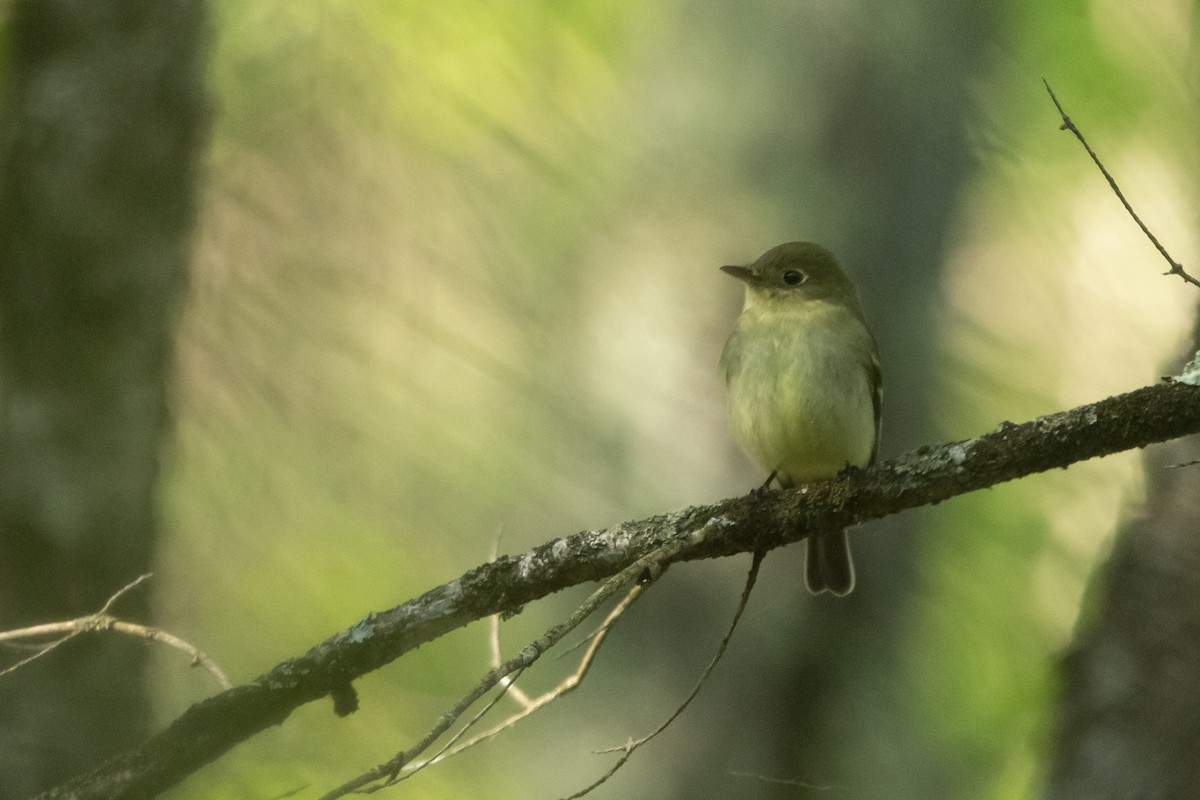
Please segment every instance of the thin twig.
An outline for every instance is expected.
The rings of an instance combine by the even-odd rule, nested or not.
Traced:
[[[428,748],[449,729],[466,710],[507,677],[527,668],[594,612],[600,605],[622,587],[654,565],[661,565],[689,546],[694,546],[708,538],[722,523],[711,520],[698,530],[669,539],[661,546],[634,562],[601,585],[566,619],[551,627],[512,658],[488,672],[480,682],[442,716],[429,732],[415,745],[326,793],[319,800],[333,800],[351,793],[370,793],[393,784],[407,775],[401,776],[402,769]]]
[[[488,619],[489,628],[490,666],[495,669],[500,666],[502,659],[500,640],[500,632],[501,614],[493,614]],[[508,696],[520,704],[527,707],[531,702],[530,698],[518,687],[513,684],[514,678],[507,676],[501,679],[501,685],[505,687]],[[489,557],[489,563],[494,563],[498,556],[500,541],[503,534],[503,526],[499,526],[493,541]]]
[[[1200,460],[1191,460],[1186,462],[1171,464],[1166,466],[1167,469],[1177,469],[1200,465]]]
[[[600,777],[591,784],[563,800],[577,800],[593,791],[608,780],[625,765],[636,750],[660,734],[681,715],[699,693],[716,666],[723,656],[743,614],[756,581],[760,566],[765,554],[761,551],[753,553],[753,558],[739,602],[731,622],[714,655],[699,677],[692,690],[669,717],[664,720],[656,729],[639,739],[629,741],[624,745],[599,751],[600,753],[621,752],[620,758]]]
[[[541,708],[575,690],[583,681],[608,633],[617,620],[650,585],[645,583],[635,585],[611,611],[599,628],[571,649],[576,649],[581,644],[588,645],[575,671],[550,690],[535,698],[527,698],[522,704],[522,709],[491,728],[451,748],[445,748],[437,755],[425,761],[417,762],[404,767],[405,772],[414,771],[445,760],[496,736],[534,713]],[[509,695],[516,690],[516,686],[508,686]]]
[[[233,688],[232,682],[219,666],[205,653],[189,643],[166,631],[153,627],[127,622],[107,616],[103,618],[107,627],[113,630],[164,644],[185,653],[191,657],[192,666],[202,667],[212,675],[225,690]]]
[[[586,648],[584,657],[581,661],[581,665],[591,657],[620,617],[641,595],[654,581],[647,581],[636,584],[627,594],[612,610],[598,627],[575,643],[565,648],[557,657],[563,658],[581,648]]]
[[[1171,267],[1165,275],[1177,275],[1187,282],[1200,288],[1200,281],[1186,272],[1180,263],[1175,261],[1135,211],[1119,187],[1111,174],[1091,147],[1080,130],[1070,118],[1045,78],[1043,82],[1063,121],[1059,129],[1069,131],[1077,138],[1093,161],[1100,170],[1110,186],[1128,213]]]
[[[225,690],[231,689],[233,684],[217,664],[202,651],[185,641],[161,629],[124,621],[108,613],[116,602],[129,592],[150,578],[151,574],[147,573],[121,588],[109,598],[98,612],[87,616],[61,622],[49,623],[8,631],[0,632],[0,642],[17,642],[54,636],[60,637],[49,643],[42,645],[31,655],[0,671],[0,677],[16,671],[30,663],[47,655],[67,642],[85,633],[104,631],[113,631],[161,643],[185,653],[191,658],[193,666],[201,666],[211,674]]]
[[[110,597],[99,611],[97,615],[104,615],[109,613],[116,602],[132,590],[150,579],[154,573],[145,573],[136,578],[136,579],[120,589]]]
[[[522,667],[508,677],[506,682],[502,680],[500,691],[479,710],[458,732],[451,736],[437,752],[427,761],[405,765],[412,768],[406,771],[402,769],[400,774],[377,788],[411,778],[418,772],[426,767],[443,760],[448,757],[447,752],[477,723],[512,689],[513,682],[519,678],[525,668]]]
[[[71,630],[57,640],[42,647],[32,654],[22,659],[5,669],[0,671],[0,677],[6,676],[47,655],[57,648],[84,632],[82,628]],[[6,641],[9,636],[18,637],[22,634],[22,630],[0,633],[0,641]],[[72,623],[58,623],[53,626],[47,625],[36,627],[43,628],[56,627],[60,625],[68,625]],[[23,629],[27,631],[33,629]],[[36,635],[44,635],[40,633]]]
[[[824,792],[837,787],[830,785],[815,784],[795,779],[778,778],[750,772],[740,771],[729,771],[730,776],[749,778],[765,783],[772,784],[795,787]]]

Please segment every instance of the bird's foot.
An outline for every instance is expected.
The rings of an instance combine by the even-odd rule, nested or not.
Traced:
[[[749,497],[755,501],[760,500],[766,496],[769,492],[771,483],[775,480],[778,470],[773,470],[764,483],[760,486],[750,491]]]
[[[861,467],[847,463],[838,473],[838,477],[846,478],[853,477],[863,474],[866,471]]]

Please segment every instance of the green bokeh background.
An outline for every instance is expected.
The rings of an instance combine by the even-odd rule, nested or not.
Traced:
[[[1154,381],[1185,339],[1194,299],[1138,232],[1058,118],[1040,81],[1046,77],[1161,239],[1186,266],[1197,260],[1197,5],[1180,0],[965,4],[942,2],[379,2],[215,2],[211,83],[216,109],[189,302],[183,325],[163,505],[165,536],[156,588],[162,626],[198,645],[243,683],[375,610],[390,607],[487,559],[573,532],[743,493],[761,479],[727,439],[716,357],[740,305],[739,288],[716,270],[790,239],[815,239],[835,249],[857,277],[885,358],[885,459],[923,442],[963,437]],[[1139,457],[1125,454],[907,514],[896,574],[905,584],[886,659],[861,659],[822,726],[837,754],[817,763],[776,753],[782,725],[818,725],[786,707],[794,663],[823,610],[800,590],[798,549],[773,554],[726,660],[688,713],[599,792],[604,797],[1028,797],[1044,768],[1057,656],[1067,644],[1114,528],[1140,501]],[[649,731],[683,698],[722,636],[747,565],[742,559],[674,567],[622,623],[583,688],[506,735],[390,791],[424,797],[563,797],[592,781],[612,760],[592,752]],[[218,760],[166,795],[173,798],[315,796],[411,744],[488,668],[487,628],[477,624],[427,646],[359,683],[362,711],[342,720],[318,702]],[[163,724],[215,687],[171,652],[159,654],[155,689]],[[534,605],[501,629],[510,654],[582,599],[584,586]],[[854,534],[864,548],[886,574],[890,529],[881,523]],[[571,665],[548,658],[523,680],[530,692],[552,685]],[[768,722],[757,709],[784,705]]]

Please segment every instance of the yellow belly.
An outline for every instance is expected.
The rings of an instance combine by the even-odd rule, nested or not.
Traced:
[[[732,434],[744,453],[767,473],[777,469],[780,482],[786,485],[832,476],[848,465],[864,467],[870,463],[875,446],[876,430],[874,391],[870,376],[871,350],[864,350],[859,342],[799,333],[807,326],[793,326],[780,332],[773,323],[768,337],[752,323],[739,325],[723,353],[729,397],[729,412]],[[729,356],[731,347],[736,349],[736,357]]]

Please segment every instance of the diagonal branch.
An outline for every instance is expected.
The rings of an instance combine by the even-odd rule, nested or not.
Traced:
[[[47,798],[137,798],[151,797],[265,728],[282,723],[298,706],[345,689],[353,680],[454,629],[496,613],[517,611],[521,606],[569,586],[608,578],[672,540],[688,540],[669,561],[684,561],[772,549],[806,538],[809,531],[855,524],[1080,461],[1200,432],[1200,387],[1170,381],[1016,425],[1004,422],[997,430],[976,439],[924,447],[876,467],[756,499],[740,497],[557,539],[520,555],[499,557],[390,610],[371,614],[297,658],[287,660],[253,682],[199,702],[143,746],[42,795]]]
[[[1200,281],[1185,271],[1182,265],[1173,258],[1136,212],[1116,182],[1114,178],[1085,138],[1082,132],[1066,113],[1064,108],[1047,81],[1043,77],[1043,82],[1062,120],[1059,130],[1070,131],[1084,148],[1103,176],[1129,215],[1170,266],[1167,275],[1177,275],[1190,284],[1200,287]]]

